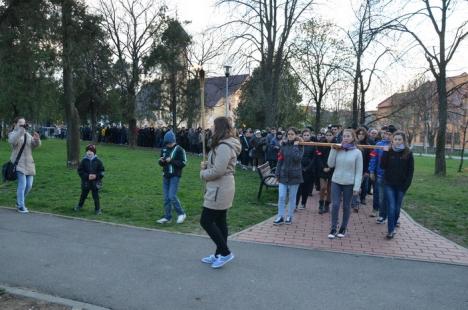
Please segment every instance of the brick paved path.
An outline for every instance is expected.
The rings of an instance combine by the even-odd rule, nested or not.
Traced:
[[[318,214],[318,192],[308,199],[307,208],[296,212],[292,225],[273,226],[274,217],[252,227],[233,235],[232,240],[252,241],[262,243],[269,243],[287,246],[353,253],[362,253],[370,255],[389,256],[428,261],[452,263],[468,265],[468,249],[458,245],[432,232],[416,223],[403,212],[400,218],[401,225],[394,239],[389,241],[385,239],[387,228],[386,224],[377,225],[374,218],[369,216],[372,209],[372,196],[368,196],[367,206],[361,206],[359,213],[352,212],[348,228],[348,233],[345,238],[331,240],[327,237],[330,227],[330,213],[322,215]],[[340,220],[343,213],[340,212]]]

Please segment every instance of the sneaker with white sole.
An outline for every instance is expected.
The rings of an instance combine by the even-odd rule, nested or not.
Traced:
[[[162,224],[170,223],[172,221],[170,220],[169,220],[164,217],[156,221],[157,223]]]
[[[342,227],[341,227],[337,235],[338,238],[342,238],[345,237],[346,233],[346,228]]]
[[[280,225],[284,224],[284,218],[282,217],[278,217],[274,220],[273,225]]]
[[[379,217],[376,221],[377,224],[384,224],[386,221],[386,219],[382,217]]]
[[[329,239],[333,239],[335,238],[337,233],[336,229],[331,229],[330,234],[329,232],[328,237]]]
[[[29,213],[29,210],[25,207],[19,207],[18,209],[17,207],[17,211],[20,213]]]
[[[217,260],[217,258],[214,254],[210,255],[201,259],[202,263],[209,264],[211,265],[212,264]]]
[[[185,220],[186,218],[186,214],[182,214],[178,216],[176,223],[178,224],[182,224]]]
[[[223,266],[227,263],[234,259],[234,255],[235,254],[231,253],[230,254],[226,256],[218,255],[217,259],[211,264],[211,267],[217,269],[217,268],[221,268]]]
[[[288,216],[287,215],[285,222],[286,225],[291,225],[292,223],[292,217]]]
[[[304,204],[300,204],[300,206],[299,204],[297,208],[300,210],[301,210],[305,209],[305,205]]]

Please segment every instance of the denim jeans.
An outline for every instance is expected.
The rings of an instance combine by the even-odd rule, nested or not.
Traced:
[[[163,182],[164,204],[164,209],[165,213],[164,217],[169,221],[172,217],[172,206],[175,210],[178,215],[186,214],[181,206],[180,202],[176,196],[178,189],[180,177],[175,176],[169,178],[163,177]]]
[[[338,222],[339,212],[341,201],[341,195],[343,195],[343,217],[341,227],[345,228],[347,227],[350,215],[351,202],[353,194],[353,185],[342,185],[332,182],[331,187],[332,202],[331,223],[331,229],[337,229]]]
[[[388,233],[392,233],[394,231],[399,218],[400,214],[401,207],[405,193],[400,189],[387,185],[385,185],[385,195],[387,203],[388,223]]]
[[[353,195],[352,200],[351,206],[358,209],[360,205],[360,203],[364,203],[367,194],[369,182],[369,176],[363,175],[362,177],[362,181],[360,190],[361,190],[359,194],[357,195]]]
[[[284,217],[285,213],[285,209],[286,197],[289,190],[288,211],[288,216],[292,218],[294,213],[294,210],[296,206],[296,197],[299,186],[299,184],[292,185],[282,184],[284,183],[279,183],[278,198],[278,216],[283,217]]]
[[[385,197],[384,184],[383,177],[378,177],[375,179],[375,183],[373,197],[373,209],[379,211],[379,217],[381,217],[384,219],[388,218],[387,217],[387,203]]]
[[[25,200],[27,195],[31,189],[33,184],[34,176],[30,175],[25,175],[21,172],[17,171],[18,186],[17,189],[17,203],[16,201],[17,208],[27,207],[25,205]]]

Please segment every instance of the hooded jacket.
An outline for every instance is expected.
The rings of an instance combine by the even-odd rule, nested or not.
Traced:
[[[170,158],[171,159],[169,163],[164,160],[158,160],[159,165],[163,167],[163,174],[165,178],[170,178],[174,176],[181,177],[182,175],[182,170],[185,166],[187,162],[186,152],[182,147],[176,144],[175,146],[169,147],[167,146],[161,149],[160,157],[164,159]]]
[[[234,137],[232,137],[220,141],[220,144],[210,151],[208,155],[207,169],[205,169],[200,172],[200,177],[206,182],[206,190],[204,196],[204,207],[211,209],[220,210],[229,209],[232,205],[235,192],[235,183],[234,176],[237,158],[241,151],[241,145],[238,139]]]

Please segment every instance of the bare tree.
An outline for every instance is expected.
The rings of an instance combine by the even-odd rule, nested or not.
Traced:
[[[291,53],[294,59],[294,64],[293,69],[297,77],[310,95],[315,107],[315,130],[318,131],[321,125],[321,113],[323,106],[324,99],[333,88],[336,87],[337,83],[343,80],[342,67],[349,67],[348,63],[350,54],[347,50],[342,40],[336,39],[337,35],[333,24],[329,22],[322,22],[315,20],[311,20],[302,25],[299,32],[299,37],[295,40],[295,44]]]
[[[278,99],[279,81],[288,58],[290,45],[289,40],[293,29],[300,18],[307,9],[311,7],[313,1],[307,0],[218,0],[218,5],[227,4],[232,5],[231,12],[239,12],[240,18],[235,18],[222,26],[226,27],[232,25],[236,25],[236,33],[228,39],[232,42],[236,42],[237,48],[240,52],[247,50],[252,51],[258,55],[261,71],[263,91],[265,96],[264,112],[266,116],[265,121],[265,126],[277,126],[279,121],[278,116],[279,112]],[[251,54],[245,56],[252,57],[256,56]]]
[[[147,56],[154,41],[162,30],[165,24],[165,15],[166,7],[161,4],[148,0],[126,0],[110,1],[100,0],[100,11],[104,18],[104,25],[110,37],[113,47],[114,54],[117,59],[117,65],[121,78],[120,84],[121,90],[126,106],[126,115],[129,127],[129,146],[134,147],[136,143],[136,94],[140,85],[143,68],[142,59]]]
[[[382,45],[378,40],[379,36],[383,36],[390,29],[393,22],[380,15],[380,12],[384,11],[389,5],[391,1],[373,0],[364,0],[355,12],[356,20],[355,26],[346,32],[353,49],[355,61],[354,67],[351,73],[353,77],[352,121],[353,128],[357,128],[359,122],[365,124],[365,96],[377,71],[376,69],[379,61],[391,51],[385,46],[382,51],[375,56],[372,66],[367,69],[363,62],[366,55],[368,55],[373,46],[377,47]]]
[[[456,7],[456,1],[448,0],[439,0],[439,5],[434,5],[428,0],[421,0],[424,7],[413,13],[403,16],[398,24],[392,27],[397,30],[409,34],[423,51],[431,72],[436,80],[438,99],[438,119],[439,125],[437,135],[436,150],[435,175],[446,176],[446,164],[445,153],[447,122],[447,67],[461,43],[468,35],[467,28],[468,20],[463,21],[456,29],[450,43],[447,44],[447,24],[450,13],[454,11]],[[421,17],[427,19],[432,25],[438,40],[438,46],[433,46],[432,42],[427,42],[423,41],[422,33],[417,33],[416,28],[407,25],[414,18],[419,18]],[[427,34],[427,29],[424,27],[424,34]]]

